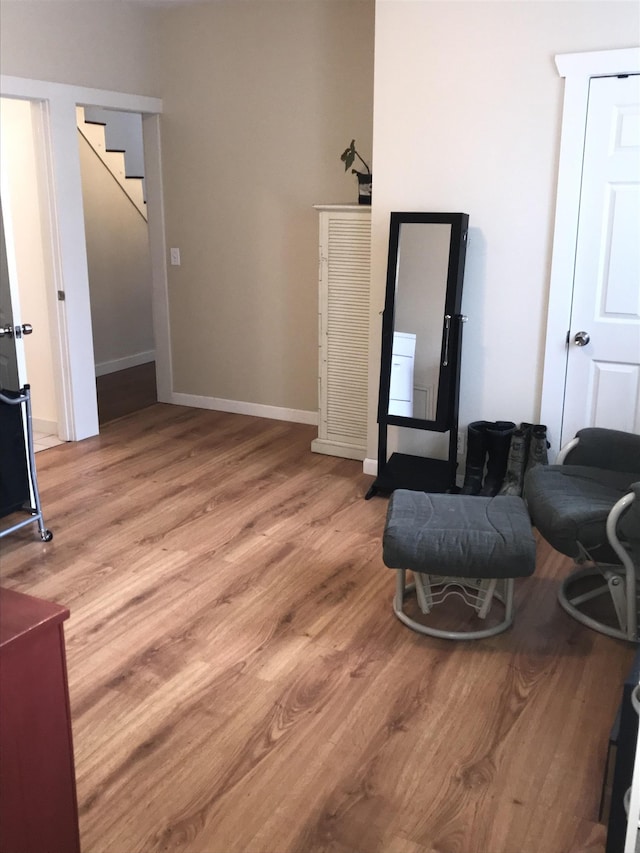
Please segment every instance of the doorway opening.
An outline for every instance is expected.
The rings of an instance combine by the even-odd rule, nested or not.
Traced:
[[[29,102],[35,127],[42,186],[41,208],[43,223],[41,238],[45,269],[46,301],[50,324],[51,364],[54,374],[59,438],[65,441],[77,441],[99,434],[99,428],[91,312],[76,109],[78,105],[91,104],[141,115],[144,132],[144,150],[149,218],[148,222],[152,283],[153,329],[158,400],[172,402],[170,343],[160,144],[160,117],[163,103],[157,98],[0,75],[0,97]]]
[[[99,425],[104,424],[157,402],[154,330],[153,325],[151,259],[147,221],[142,116],[136,113],[86,106],[76,110],[81,175]]]

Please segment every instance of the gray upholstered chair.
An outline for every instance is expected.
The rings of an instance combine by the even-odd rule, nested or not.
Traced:
[[[555,465],[533,467],[525,476],[524,495],[533,524],[555,549],[574,559],[578,566],[564,581],[559,592],[559,602],[565,610],[582,623],[609,636],[639,642],[640,580],[640,435],[600,428],[588,428],[579,431],[574,439],[562,449]],[[608,607],[596,607],[603,604],[603,595],[609,599]]]

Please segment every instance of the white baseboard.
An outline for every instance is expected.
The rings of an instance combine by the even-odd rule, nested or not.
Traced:
[[[34,432],[38,432],[47,435],[58,435],[58,422],[32,417],[32,428]]]
[[[155,351],[145,351],[120,358],[95,364],[95,375],[100,376],[137,366],[151,362],[155,360]]]
[[[259,404],[173,392],[168,402],[172,404],[259,417],[311,425],[317,425],[318,415],[316,411],[308,411],[277,407]]]
[[[313,440],[311,444],[311,450],[314,452],[345,458],[359,460],[363,460],[366,452],[364,448],[357,446],[318,438]]]
[[[378,470],[378,466],[377,459],[365,458],[363,464],[363,473],[369,475],[373,476],[377,476]]]

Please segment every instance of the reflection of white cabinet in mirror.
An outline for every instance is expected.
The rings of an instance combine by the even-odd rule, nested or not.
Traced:
[[[361,460],[365,459],[367,436],[369,310],[370,276],[371,208],[355,205],[315,205],[320,215],[319,322],[319,399],[318,438],[312,442],[311,449],[319,453]]]
[[[389,406],[389,414],[413,417],[414,379],[414,369],[416,338],[415,334],[395,331],[393,337],[393,344],[390,383]]]

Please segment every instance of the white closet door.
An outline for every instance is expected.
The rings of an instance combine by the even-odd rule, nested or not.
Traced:
[[[319,413],[318,438],[313,441],[311,447],[316,452],[362,460],[366,454],[368,394],[368,363],[371,221],[370,209],[353,206],[316,206],[320,213],[319,326]]]
[[[567,373],[561,444],[567,443],[581,427],[596,426],[640,433],[640,74],[621,77],[592,78],[590,84],[575,267],[574,291],[569,335]]]

